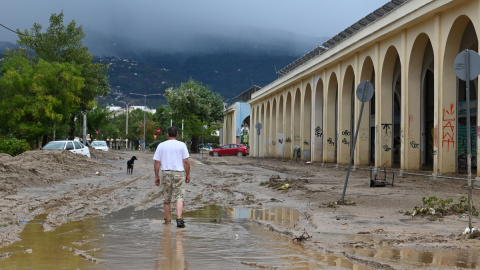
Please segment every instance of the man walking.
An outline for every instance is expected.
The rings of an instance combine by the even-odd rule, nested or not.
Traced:
[[[185,190],[185,183],[190,183],[190,166],[188,149],[184,143],[177,140],[178,135],[178,131],[176,127],[173,126],[168,128],[167,135],[168,140],[161,143],[158,146],[153,157],[154,161],[155,182],[157,186],[161,186],[161,193],[163,200],[165,218],[165,224],[170,224],[171,206],[171,202],[176,201],[177,220],[176,218],[177,226],[181,228],[185,227],[185,223],[182,217],[183,207],[183,202]],[[160,169],[161,167],[162,181],[160,181]]]

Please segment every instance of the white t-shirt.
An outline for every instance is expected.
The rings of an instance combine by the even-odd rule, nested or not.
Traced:
[[[186,146],[183,142],[176,140],[168,140],[163,142],[158,145],[154,155],[153,159],[161,162],[161,170],[184,171],[183,159],[189,158],[188,150]]]

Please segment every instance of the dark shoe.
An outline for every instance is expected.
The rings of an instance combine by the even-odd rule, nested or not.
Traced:
[[[171,224],[171,220],[164,219],[164,224],[166,225],[170,225]]]
[[[186,227],[185,226],[185,223],[183,219],[184,218],[179,218],[181,219],[176,219],[177,225],[177,227],[182,228]]]

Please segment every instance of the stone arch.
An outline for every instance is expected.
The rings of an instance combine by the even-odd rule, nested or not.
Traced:
[[[364,166],[373,164],[375,160],[375,102],[376,96],[375,75],[375,70],[372,58],[368,55],[364,60],[361,70],[360,77],[360,81],[364,81],[368,80],[374,87],[375,93],[370,101],[365,103],[360,126],[357,142],[356,150],[358,154],[356,155],[355,164],[358,165],[364,165]],[[356,100],[356,105],[360,104],[360,101]]]
[[[250,149],[250,155],[253,156],[257,156],[257,151],[256,151],[258,143],[258,139],[256,135],[255,126],[258,121],[258,104],[251,106],[251,121],[250,125],[251,131],[250,129],[250,134],[249,138],[251,142]]]
[[[301,134],[302,120],[301,122],[302,116],[302,108],[301,91],[298,87],[295,91],[294,100],[294,107],[293,124],[294,128],[292,142],[292,147],[301,147]]]
[[[315,92],[315,101],[314,109],[315,107],[314,116],[314,128],[313,153],[313,161],[323,162],[324,130],[324,126],[323,122],[324,118],[324,84],[322,79],[318,79],[316,83]]]
[[[353,140],[355,129],[354,130],[355,122],[355,113],[354,109],[355,105],[355,76],[353,68],[350,64],[346,69],[344,74],[342,88],[341,93],[341,115],[339,133],[340,138],[339,139],[339,163],[348,164],[350,160],[351,150],[352,145],[353,147]]]
[[[277,148],[275,147],[277,143],[277,102],[276,98],[273,98],[272,105],[272,112],[270,134],[271,141],[270,146],[271,144],[270,153],[271,151],[271,156],[277,157]]]
[[[271,111],[270,100],[268,100],[266,106],[266,110],[264,128],[263,126],[262,132],[265,136],[264,135],[265,140],[265,144],[264,151],[265,151],[264,156],[266,157],[270,157],[270,144],[271,146],[270,137],[270,123]]]
[[[262,102],[260,110],[260,112],[259,123],[262,125],[261,134],[256,136],[259,138],[259,147],[258,151],[259,157],[264,157],[265,151],[265,128],[264,130],[265,122],[265,114],[266,116],[265,108],[265,104],[266,103]],[[254,131],[257,132],[257,130]]]
[[[303,160],[311,160],[311,144],[312,138],[311,140],[312,122],[312,94],[311,85],[312,84],[308,83],[305,88],[303,112],[303,128],[302,133],[303,139],[301,144],[302,156]]]
[[[439,113],[441,114],[441,121],[438,130],[438,150],[439,156],[437,170],[438,171],[440,167],[443,173],[454,173],[458,172],[459,168],[466,168],[466,149],[467,151],[466,136],[467,132],[473,133],[471,144],[472,144],[472,164],[477,164],[476,159],[476,147],[477,143],[476,122],[477,117],[476,113],[477,103],[476,92],[477,78],[473,83],[469,83],[470,89],[470,101],[466,100],[465,84],[463,81],[463,90],[461,81],[456,77],[453,64],[456,56],[463,50],[470,49],[478,53],[478,38],[474,27],[469,17],[465,16],[460,16],[452,24],[446,43],[443,58],[442,95]],[[466,102],[470,102],[471,106],[470,131],[467,130],[466,107]],[[450,89],[456,89],[456,91],[447,91]]]
[[[292,115],[293,115],[292,110],[293,112],[292,105],[292,95],[290,91],[287,94],[286,102],[285,107],[285,126],[284,124],[285,136],[284,153],[284,157],[289,158],[293,157],[292,156],[292,146],[293,142]]]
[[[325,118],[326,126],[325,130],[326,140],[327,140],[325,145],[326,153],[325,162],[337,163],[337,148],[338,142],[337,138],[338,130],[338,87],[339,83],[338,82],[337,75],[333,72],[329,78],[327,94]]]
[[[285,134],[285,129],[284,118],[285,120],[284,111],[284,98],[282,93],[279,98],[278,107],[277,131],[278,144],[277,151],[277,156],[282,158],[283,160],[284,154]]]
[[[406,92],[406,101],[405,108],[407,113],[404,116],[406,117],[404,131],[401,137],[401,143],[406,146],[404,148],[405,163],[403,167],[408,170],[417,170],[421,169],[428,170],[433,170],[433,160],[434,150],[438,141],[434,139],[434,78],[434,58],[434,51],[429,36],[425,33],[421,33],[417,37],[412,46],[408,69],[408,78]]]
[[[399,164],[400,160],[400,147],[401,142],[400,138],[401,134],[400,129],[401,118],[400,114],[401,88],[401,65],[399,55],[397,50],[394,46],[390,46],[386,51],[382,68],[381,77],[379,90],[376,93],[378,108],[382,113],[378,115],[380,125],[377,127],[376,134],[378,141],[376,168],[385,166],[392,167],[394,163]]]

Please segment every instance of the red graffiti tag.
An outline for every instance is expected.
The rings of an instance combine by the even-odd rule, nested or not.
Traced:
[[[453,104],[450,104],[450,110],[443,109],[443,122],[442,147],[444,147],[444,144],[447,143],[447,151],[449,151],[450,147],[450,145],[452,145],[452,149],[455,145],[454,134],[455,127],[454,125],[456,118],[454,117],[455,111],[453,110],[454,106]]]

